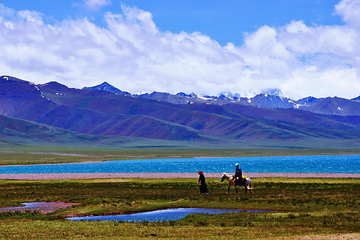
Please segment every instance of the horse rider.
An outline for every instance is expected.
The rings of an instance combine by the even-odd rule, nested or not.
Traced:
[[[240,167],[239,169],[239,165],[240,164],[236,163],[235,178],[235,185],[236,187],[239,186],[240,180],[242,180],[242,171]]]
[[[205,180],[204,172],[203,171],[199,171],[198,173],[199,175],[199,179],[197,183],[198,185],[200,181],[201,184],[200,187],[200,193],[204,193],[209,194],[210,192],[207,187]]]

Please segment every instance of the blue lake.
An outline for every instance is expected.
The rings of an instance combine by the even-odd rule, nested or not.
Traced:
[[[241,212],[245,210],[233,209],[214,209],[192,208],[177,208],[175,209],[169,209],[145,212],[126,215],[101,216],[77,217],[65,218],[73,221],[112,221],[135,222],[144,222],[142,221],[152,222],[173,221],[182,219],[188,215],[196,213],[213,214],[218,214],[232,212]],[[248,212],[266,212],[268,211],[246,210]]]
[[[270,157],[248,157],[214,158],[164,159],[130,160],[109,161],[78,164],[55,164],[37,165],[15,166],[4,166],[0,167],[0,174],[42,173],[154,173],[165,172],[170,173],[174,172],[187,173],[196,172],[200,170],[211,173],[233,172],[235,167],[235,163],[239,163],[243,171],[249,173],[253,172],[264,173],[262,172],[271,173],[360,173],[360,155],[338,155],[334,156],[292,156]]]

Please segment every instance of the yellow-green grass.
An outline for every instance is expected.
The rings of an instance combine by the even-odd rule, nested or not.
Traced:
[[[38,213],[0,213],[0,238],[46,238],[50,239],[75,238],[92,238],[135,239],[149,237],[172,239],[186,238],[193,239],[210,239],[241,238],[245,239],[281,237],[290,237],[296,235],[340,234],[349,233],[360,233],[360,179],[302,179],[280,178],[262,178],[252,179],[254,183],[254,194],[245,194],[242,188],[237,195],[233,189],[230,194],[226,194],[227,185],[220,182],[218,178],[206,178],[212,194],[200,194],[196,183],[198,179],[101,179],[46,181],[0,180],[0,206],[18,206],[23,202],[59,201],[68,202],[80,202],[81,206],[75,206],[45,215]],[[246,212],[215,215],[195,214],[178,221],[149,223],[97,222],[75,222],[63,219],[68,216],[78,216],[129,213],[151,210],[178,207],[231,208],[251,210],[275,210],[277,213],[258,213]]]
[[[97,161],[118,160],[141,159],[185,158],[204,157],[241,157],[264,156],[283,156],[306,155],[329,155],[360,154],[360,150],[354,149],[273,149],[221,149],[211,148],[198,149],[178,148],[172,149],[160,148],[102,148],[56,147],[44,146],[40,147],[32,146],[27,147],[11,148],[0,148],[0,165],[48,164],[55,163],[65,163],[78,162]]]
[[[292,236],[305,235],[317,235],[332,234],[336,236],[357,230],[340,230],[333,221],[341,221],[348,220],[348,218],[332,218],[327,222],[326,218],[321,218],[314,220],[312,216],[299,217],[285,216],[280,219],[275,219],[270,216],[255,217],[248,214],[238,214],[239,216],[232,214],[212,215],[192,215],[180,222],[148,223],[87,222],[68,222],[64,220],[47,221],[35,220],[9,220],[5,222],[1,221],[0,232],[1,238],[6,239],[94,239],[102,238],[113,239],[140,239],[145,238],[168,239],[266,239],[278,237],[286,237],[293,240]],[[357,224],[352,221],[352,227]],[[360,233],[355,236],[359,237]]]

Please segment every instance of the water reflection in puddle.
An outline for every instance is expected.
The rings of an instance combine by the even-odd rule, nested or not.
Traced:
[[[153,211],[132,214],[126,215],[98,216],[79,217],[75,217],[67,218],[68,220],[77,221],[113,221],[134,222],[158,222],[179,220],[191,214],[197,213],[210,214],[218,214],[232,212],[241,212],[245,211],[245,210],[234,209],[214,209],[192,208],[178,208],[174,209],[169,209]],[[246,212],[272,212],[270,211],[246,210]]]

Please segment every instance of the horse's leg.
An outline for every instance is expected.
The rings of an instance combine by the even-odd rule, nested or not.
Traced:
[[[245,179],[241,181],[241,185],[245,187],[245,192],[246,194],[248,189],[247,188],[246,179]]]
[[[234,187],[236,191],[237,194],[238,192],[237,187],[234,185]]]
[[[251,182],[248,184],[246,184],[246,189],[247,187],[249,191],[252,195],[253,192],[252,191],[252,186]]]
[[[228,188],[227,192],[228,194],[231,186],[232,185],[229,185]]]

